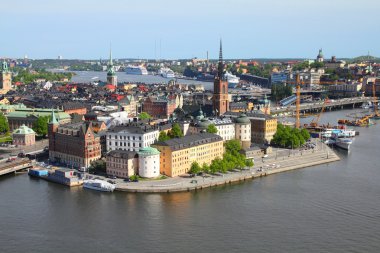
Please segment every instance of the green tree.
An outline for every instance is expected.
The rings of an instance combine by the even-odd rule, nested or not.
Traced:
[[[38,117],[38,118],[33,124],[32,128],[38,135],[42,136],[46,136],[48,132],[48,123],[50,119],[50,117],[48,116],[40,116],[42,117]]]
[[[199,174],[197,173],[201,172],[202,168],[201,167],[198,163],[199,162],[194,161],[191,165],[191,167],[189,171],[190,174]]]
[[[98,173],[105,174],[106,172],[106,162],[104,160],[100,159],[92,162],[91,161],[91,166],[89,168],[89,172],[92,173]]]
[[[202,171],[205,173],[209,173],[210,171],[210,166],[205,163],[203,163],[202,167]]]
[[[172,138],[178,138],[183,137],[183,133],[178,123],[174,123],[172,128],[169,132],[169,137]]]
[[[301,135],[302,135],[304,140],[306,141],[310,139],[310,134],[306,129],[302,129],[301,131]]]
[[[247,159],[245,165],[248,167],[252,167],[254,164],[252,159]]]
[[[165,131],[161,131],[158,138],[158,141],[165,141],[170,140],[170,138]]]
[[[241,149],[241,145],[239,141],[237,140],[230,140],[225,142],[225,146],[226,152],[227,152],[233,155],[235,154],[239,154],[239,152]]]
[[[139,114],[139,119],[141,120],[148,119],[152,118],[152,116],[145,112],[143,112]]]
[[[6,117],[1,113],[0,114],[0,133],[4,134],[8,132],[9,130],[9,125]]]
[[[218,131],[218,130],[215,125],[216,124],[212,124],[208,125],[208,126],[206,130],[206,132],[210,133],[214,133],[215,135]]]

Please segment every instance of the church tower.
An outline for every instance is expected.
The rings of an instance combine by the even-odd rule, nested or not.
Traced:
[[[55,145],[55,134],[57,131],[59,126],[59,122],[56,117],[54,110],[53,108],[52,111],[50,122],[48,124],[48,129],[49,147],[49,158],[54,157]]]
[[[0,93],[3,94],[7,93],[11,88],[11,84],[12,80],[11,76],[11,72],[9,71],[7,62],[4,60],[2,61],[0,72]]]
[[[117,77],[114,69],[112,57],[112,51],[110,48],[110,57],[107,69],[107,83],[112,85],[117,86]]]
[[[224,114],[225,112],[229,111],[228,89],[228,83],[226,79],[224,77],[224,67],[222,51],[222,42],[220,39],[220,49],[219,56],[218,71],[216,77],[215,75],[214,83],[213,104],[213,108],[215,115],[219,116]]]

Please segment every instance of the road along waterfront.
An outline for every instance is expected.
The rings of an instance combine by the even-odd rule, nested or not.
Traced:
[[[273,153],[267,157],[256,161],[254,166],[240,171],[238,170],[224,174],[219,173],[215,175],[188,177],[178,177],[161,180],[141,181],[137,183],[131,182],[126,183],[120,180],[118,182],[115,190],[119,191],[134,192],[148,192],[152,193],[157,192],[174,192],[200,190],[205,188],[241,182],[255,178],[292,170],[333,162],[340,160],[338,155],[326,145],[316,141],[317,148],[312,150],[282,150],[281,153]]]

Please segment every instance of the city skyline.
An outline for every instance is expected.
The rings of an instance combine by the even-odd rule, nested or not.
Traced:
[[[323,0],[313,3],[299,0],[281,1],[277,0],[267,1],[228,0],[222,1],[211,0],[206,2],[196,0],[186,6],[173,0],[136,2],[130,3],[115,0],[106,2],[85,0],[80,2],[70,0],[62,4],[41,0],[32,1],[18,0],[2,3],[5,11],[1,17],[0,28],[7,37],[0,42],[0,57],[21,58],[25,55],[33,59],[55,59],[60,55],[65,59],[107,59],[109,46],[111,42],[114,58],[168,59],[206,58],[207,50],[211,59],[217,59],[219,37],[223,39],[225,59],[250,58],[303,58],[314,59],[321,47],[327,59],[334,55],[340,58],[351,58],[369,53],[374,56],[380,56],[380,51],[373,43],[378,37],[371,26],[380,20],[376,12],[380,4],[370,0],[363,0],[359,6],[353,1],[334,0],[334,2]],[[364,23],[357,19],[365,14]]]

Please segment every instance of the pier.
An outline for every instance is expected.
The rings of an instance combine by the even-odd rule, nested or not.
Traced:
[[[31,167],[33,167],[33,162],[28,159],[23,159],[19,160],[16,160],[11,162],[1,163],[0,166],[0,176],[3,175],[27,169]]]
[[[310,103],[306,103],[300,104],[300,111],[301,113],[312,112],[320,111],[324,105],[326,111],[334,110],[335,109],[354,108],[358,107],[365,103],[369,102],[373,100],[373,98],[369,97],[355,97],[353,98],[347,98],[332,100],[331,99],[329,103],[324,104],[324,101]],[[290,106],[278,108],[272,107],[271,109],[271,113],[274,114],[286,112],[296,112],[296,108],[295,104]]]

